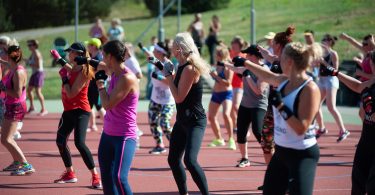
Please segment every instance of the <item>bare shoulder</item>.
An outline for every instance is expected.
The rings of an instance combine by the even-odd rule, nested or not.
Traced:
[[[305,93],[303,93],[309,96],[313,96],[315,94],[319,94],[318,98],[319,97],[320,99],[320,90],[318,86],[315,82],[311,81],[304,87],[304,89]]]

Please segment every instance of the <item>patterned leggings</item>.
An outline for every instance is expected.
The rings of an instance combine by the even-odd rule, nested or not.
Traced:
[[[163,136],[163,132],[168,140],[169,140],[172,129],[170,122],[171,117],[172,117],[175,105],[173,104],[158,104],[154,102],[151,99],[149,106],[148,112],[150,128],[154,138],[156,140],[157,144],[159,144],[163,143],[162,134]]]
[[[270,154],[274,152],[275,145],[274,140],[274,120],[273,115],[272,106],[269,106],[265,115],[264,120],[262,131],[261,144],[263,151],[266,154]]]

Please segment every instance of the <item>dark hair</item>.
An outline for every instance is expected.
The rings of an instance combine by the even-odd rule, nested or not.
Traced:
[[[332,47],[333,47],[338,39],[336,36],[333,36],[329,34],[326,34],[324,35],[322,40],[328,40],[332,42]]]
[[[163,42],[159,42],[156,44],[167,52],[167,54],[162,54],[164,55],[168,58],[170,58],[170,56],[171,54],[169,49],[167,45]]]
[[[280,44],[282,47],[283,49],[288,43],[292,42],[292,38],[290,37],[294,34],[295,30],[295,27],[293,26],[289,26],[286,30],[285,32],[280,32],[276,34],[274,38],[274,42],[277,44]]]
[[[367,41],[367,40],[372,38],[373,35],[371,34],[367,34],[369,35],[364,36],[363,40]]]
[[[125,61],[125,54],[127,50],[124,43],[118,40],[113,40],[108,42],[103,46],[103,50],[106,54],[110,54],[115,57],[117,61],[121,62]]]
[[[7,51],[9,58],[13,60],[13,61],[17,63],[21,61],[22,57],[22,52],[21,48],[17,45],[13,45],[9,46]]]
[[[369,55],[371,60],[374,66],[375,64],[375,50],[374,50],[370,52]]]
[[[314,31],[309,29],[308,29],[303,32],[305,33],[312,33],[310,34],[314,35]]]
[[[33,39],[29,40],[27,40],[27,44],[30,45],[34,45],[37,49],[39,45],[39,42],[37,40]]]

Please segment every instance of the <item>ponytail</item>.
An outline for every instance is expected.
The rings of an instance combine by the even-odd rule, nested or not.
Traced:
[[[91,80],[95,77],[94,74],[95,76],[95,71],[93,67],[88,64],[83,64],[82,67],[83,67],[82,70],[82,74],[87,78],[90,80]],[[89,53],[87,52],[85,53],[86,57],[90,57]]]
[[[322,55],[322,50],[321,46],[317,43],[315,43],[310,46],[305,45],[299,42],[293,42],[286,45],[283,51],[283,55],[286,55],[294,61],[295,68],[299,70],[305,70],[309,67],[313,60],[316,60],[321,59]]]

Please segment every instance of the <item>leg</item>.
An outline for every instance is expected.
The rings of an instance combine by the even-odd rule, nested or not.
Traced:
[[[32,92],[33,92],[34,87],[29,85],[27,89],[27,95],[30,102],[30,104],[28,112],[34,111],[34,96]]]
[[[23,162],[27,162],[27,161],[22,151],[17,144],[14,139],[13,136],[16,131],[18,121],[14,121],[6,119],[3,122],[1,130],[1,143],[5,146],[12,156],[14,161]]]
[[[162,108],[160,120],[160,125],[162,129],[164,134],[169,141],[172,130],[170,123],[170,121],[173,115],[174,108],[174,104],[165,104],[167,105],[163,105]]]
[[[238,112],[237,124],[238,128],[237,137],[237,141],[240,151],[242,159],[243,158],[248,159],[247,146],[247,135],[248,129],[251,123],[251,118],[252,114],[249,108],[246,108],[242,106],[240,106]]]
[[[174,126],[171,134],[170,145],[170,149],[168,157],[168,163],[171,169],[176,183],[180,194],[187,194],[186,177],[186,175],[184,167],[181,162],[182,156],[184,152],[186,143],[186,135],[182,125],[177,121]]]
[[[36,90],[36,94],[39,100],[41,105],[41,109],[40,113],[44,113],[46,111],[45,107],[45,103],[43,94],[42,93],[42,89],[41,87],[37,87]]]
[[[373,152],[372,159],[372,163],[370,169],[368,178],[366,184],[366,191],[368,194],[369,195],[375,194],[375,156]],[[374,148],[373,151],[374,153]]]
[[[233,102],[231,112],[231,116],[233,123],[234,130],[235,129],[237,129],[237,115],[240,104],[242,97],[243,94],[242,89],[235,89],[237,90],[233,90]]]
[[[274,140],[274,123],[272,107],[270,106],[269,106],[266,112],[266,114],[263,121],[262,135],[261,144],[263,151],[265,162],[268,165],[270,163],[274,150],[275,145]]]
[[[194,181],[203,195],[207,195],[209,194],[207,182],[204,172],[200,166],[197,161],[198,155],[201,145],[203,139],[204,133],[206,126],[206,119],[199,119],[198,121],[194,121],[194,124],[190,125],[192,126],[187,129],[187,135],[186,139],[187,141],[185,149],[184,164],[185,162],[186,167],[189,171]]]
[[[366,193],[366,183],[369,175],[369,171],[371,166],[369,159],[370,155],[368,155],[368,148],[366,147],[367,143],[365,142],[366,138],[363,136],[361,136],[360,140],[357,146],[354,158],[352,172],[352,189],[351,194],[354,195],[361,195]],[[373,142],[373,140],[370,141]]]
[[[89,170],[93,173],[95,174],[96,172],[94,161],[91,153],[89,149],[86,145],[85,143],[86,137],[86,131],[90,114],[91,113],[81,110],[75,110],[76,112],[75,117],[76,117],[75,121],[76,119],[74,130],[74,142],[76,147],[79,151],[82,157],[84,162]]]
[[[110,138],[112,137],[104,133],[102,133],[99,145],[98,152],[98,157],[101,176],[102,180],[103,190],[104,194],[108,194],[110,195],[117,194],[116,188],[115,187],[115,183],[112,177],[113,166],[114,156],[114,151],[113,144],[114,140]]]
[[[131,188],[128,182],[128,176],[133,158],[135,153],[136,147],[136,141],[133,139],[127,139],[124,137],[118,137],[123,139],[116,142],[115,149],[114,168],[112,173],[112,177],[116,185],[118,193],[121,194],[127,195],[128,194],[132,194]]]
[[[226,100],[222,103],[223,107],[223,117],[225,125],[230,140],[232,138],[233,140],[233,122],[230,116],[230,114],[232,106],[232,101],[230,100]]]
[[[59,123],[57,134],[56,143],[58,147],[61,156],[63,160],[64,164],[68,171],[73,171],[72,169],[72,165],[71,156],[69,148],[67,144],[68,139],[74,127],[74,122],[72,116],[72,111],[67,111],[69,112],[63,112],[62,116]]]
[[[152,101],[150,101],[148,112],[148,116],[150,127],[151,132],[155,141],[156,141],[156,145],[159,146],[163,144],[162,135],[162,131],[159,126],[160,115],[161,113],[162,105],[156,103]]]
[[[261,143],[261,135],[263,124],[264,117],[266,113],[266,111],[262,109],[256,108],[252,109],[251,108],[251,113],[253,113],[249,116],[251,116],[252,126],[252,131],[258,142],[259,143]]]
[[[287,189],[288,185],[288,169],[284,164],[279,153],[278,149],[276,149],[275,153],[272,158],[267,168],[264,180],[264,182],[263,187],[264,185],[263,194],[266,195],[284,195]]]
[[[327,96],[327,100],[326,101],[329,112],[331,113],[335,120],[337,125],[339,126],[340,132],[341,133],[342,133],[346,130],[345,129],[342,119],[341,115],[338,111],[336,107],[336,102],[337,88],[330,88],[332,89],[328,90]]]
[[[324,101],[326,97],[326,92],[325,88],[320,88],[321,98],[321,105],[318,113],[316,117],[317,121],[318,124],[320,129],[324,129],[325,128],[323,116],[321,108]]]
[[[220,106],[221,105],[215,102],[211,101],[210,100],[208,111],[208,118],[210,122],[211,126],[212,129],[216,139],[222,139],[220,131],[220,127],[219,123],[217,119],[217,114]]]

